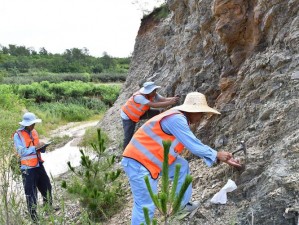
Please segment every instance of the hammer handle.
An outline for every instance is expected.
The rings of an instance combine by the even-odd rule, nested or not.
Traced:
[[[232,155],[236,154],[237,152],[244,151],[244,150],[245,149],[241,148],[237,150],[236,149],[233,153],[232,151]]]

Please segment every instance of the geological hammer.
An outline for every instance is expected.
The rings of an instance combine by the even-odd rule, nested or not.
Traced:
[[[247,151],[246,153],[246,146],[244,142],[245,141],[241,141],[241,142],[236,143],[239,144],[239,148],[233,152],[232,151],[232,155],[233,155],[241,151],[243,151],[246,156]]]

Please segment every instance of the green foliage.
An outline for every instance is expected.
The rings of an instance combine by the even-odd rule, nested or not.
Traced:
[[[168,14],[169,16],[170,11],[167,5],[168,4],[163,4],[159,7],[160,8],[154,9],[153,14],[154,12],[154,18],[157,20],[159,20],[167,18]]]
[[[3,82],[3,77],[4,79],[5,73],[4,72],[0,70],[0,83]]]
[[[2,81],[0,77],[0,82],[4,84],[30,84],[34,82],[38,83],[47,81],[50,83],[60,83],[66,81],[72,81],[93,82],[97,83],[118,82],[125,82],[127,75],[127,73],[118,71],[117,73],[113,72],[97,73],[93,74],[85,73],[51,73],[43,71],[29,71],[28,73],[18,74],[18,76],[8,76],[2,75]],[[123,71],[123,68],[118,70]],[[7,72],[4,71],[3,74]],[[1,71],[0,74],[1,77]]]
[[[18,96],[14,94],[12,89],[10,85],[0,85],[0,117],[0,138],[3,138],[4,140],[8,140],[12,141],[11,136],[18,126],[17,122],[20,117],[22,109],[24,108],[24,101],[20,100]]]
[[[114,84],[109,84],[111,85],[102,84],[104,85],[100,85],[94,86],[93,90],[93,94],[101,97],[99,98],[107,105],[112,106],[113,104],[116,100],[119,94],[121,87],[120,85]]]
[[[167,4],[165,3],[163,4],[159,7],[158,8],[154,8],[154,10],[150,13],[146,15],[144,15],[142,19],[143,21],[149,19],[153,19],[155,21],[159,21],[165,19],[169,15],[170,11]]]
[[[122,171],[118,169],[114,171],[113,166],[115,163],[115,156],[107,154],[106,152],[105,142],[102,136],[100,129],[97,130],[98,136],[97,142],[91,144],[96,158],[92,159],[82,150],[80,150],[81,154],[81,165],[80,169],[75,169],[68,161],[68,166],[75,176],[75,178],[72,182],[64,181],[62,183],[62,187],[66,188],[68,192],[80,198],[80,202],[87,210],[89,214],[89,218],[94,221],[106,220],[118,211],[120,203],[123,202],[124,191],[121,185],[123,183],[116,181]]]
[[[79,146],[87,148],[90,144],[91,143],[96,142],[98,139],[97,128],[95,127],[90,127],[92,128],[88,128],[85,133],[83,137],[81,142],[80,142]],[[109,141],[108,136],[104,133],[101,134],[102,137],[105,141],[107,144]]]
[[[0,103],[3,108],[13,110],[18,105],[22,104],[22,106],[26,105],[27,108],[35,112],[39,112],[45,115],[46,118],[58,118],[67,122],[74,121],[81,121],[106,110],[110,106],[114,103],[118,96],[121,88],[120,84],[102,84],[84,83],[80,81],[72,82],[64,82],[57,84],[53,84],[46,81],[39,83],[33,83],[30,85],[0,85],[0,90],[3,94],[0,95]],[[25,99],[22,101],[18,99]]]
[[[9,47],[4,47],[0,48],[0,61],[1,59],[0,69],[4,69],[6,71],[12,76],[17,76],[22,73],[27,73],[32,70],[47,71],[53,73],[99,73],[103,72],[122,73],[127,73],[130,62],[130,58],[115,58],[109,55],[105,52],[102,57],[94,57],[89,55],[88,49],[85,48],[81,49],[76,48],[68,49],[67,48],[63,54],[50,54],[45,48],[41,48],[39,52],[35,51],[34,49],[30,49],[23,46],[9,45]]]
[[[19,176],[21,175],[20,164],[20,157],[16,154],[11,154],[10,157],[9,163],[9,167],[11,170],[14,176]]]
[[[154,194],[151,187],[148,176],[144,178],[147,188],[152,199],[155,205],[163,216],[165,224],[168,224],[169,219],[173,216],[179,211],[183,197],[188,187],[192,181],[192,177],[189,175],[187,175],[183,184],[177,195],[175,190],[177,189],[179,173],[181,165],[179,164],[176,165],[175,174],[171,190],[169,189],[170,184],[169,179],[169,168],[168,161],[169,149],[171,145],[171,141],[163,141],[164,153],[164,157],[162,173],[162,189],[160,193]],[[148,215],[148,210],[144,209],[144,213],[147,225],[151,224],[149,220]],[[152,223],[154,224],[154,220]]]
[[[67,99],[72,98],[97,97],[107,105],[113,104],[117,98],[119,94],[121,86],[120,84],[102,84],[84,83],[80,81],[70,82],[64,82],[56,84],[52,84],[45,81],[41,83],[33,83],[30,85],[18,85],[14,90],[15,94],[17,94],[21,97],[27,99],[32,99],[36,102],[49,102],[53,100],[58,101],[64,101]]]
[[[34,101],[38,103],[43,102],[50,102],[54,99],[54,95],[48,89],[45,85],[41,85],[37,83],[33,83],[30,85],[23,85],[19,86],[17,91],[20,96],[21,97],[27,99],[34,99]]]
[[[23,101],[19,99],[18,95],[15,94],[14,95],[12,86],[8,85],[0,85],[0,94],[1,92],[0,99],[0,108],[7,110],[11,110],[20,109],[24,103]]]
[[[37,111],[39,110],[51,115],[51,117],[55,117],[68,122],[77,121],[82,121],[90,117],[93,113],[82,105],[72,104],[65,104],[57,102],[55,103],[43,103],[38,105],[32,106],[30,107],[35,109],[31,111]]]
[[[103,57],[101,59],[101,64],[102,64],[104,69],[108,70],[111,69],[109,68],[114,69],[116,63],[115,62],[113,58],[106,53],[108,52],[104,52],[103,55]]]
[[[45,81],[40,83],[33,83],[30,85],[0,85],[0,131],[1,129],[0,135],[8,139],[13,132],[18,128],[18,124],[25,109],[34,112],[37,116],[43,120],[43,125],[38,127],[39,131],[39,134],[46,134],[47,130],[56,128],[59,125],[66,122],[81,121],[85,120],[105,111],[117,99],[121,86],[120,84],[97,84],[78,82],[65,82],[57,84],[53,84]]]
[[[144,211],[146,225],[151,225],[151,220],[150,220],[148,208],[144,207],[143,208],[143,213]],[[155,219],[153,219],[152,222],[153,225],[157,225],[157,220]],[[144,223],[141,223],[141,225],[144,225]]]
[[[14,181],[21,182],[18,175],[13,173],[10,169],[11,165],[11,158],[14,154],[14,149],[13,149],[11,140],[4,138],[2,133],[1,133],[0,138],[1,145],[0,146],[0,160],[1,164],[0,169],[0,184],[1,182],[0,189],[0,224],[27,224],[22,216],[21,211],[25,206],[22,202],[22,200],[18,197],[22,194],[20,188],[15,184],[13,188],[14,195],[12,192],[11,185]],[[0,130],[3,132],[7,132],[7,130]]]
[[[126,80],[127,74],[128,73],[100,73],[96,74],[92,74],[91,77],[91,81],[94,82],[100,82],[104,83],[109,82],[124,82]]]

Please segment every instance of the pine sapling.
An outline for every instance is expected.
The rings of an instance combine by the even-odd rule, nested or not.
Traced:
[[[162,189],[160,193],[156,194],[153,191],[150,184],[148,176],[144,177],[145,182],[151,198],[153,202],[161,214],[163,215],[164,223],[166,225],[168,224],[168,220],[178,212],[180,208],[183,197],[187,189],[192,181],[192,176],[187,175],[177,195],[177,191],[179,175],[181,164],[177,164],[175,168],[175,173],[173,181],[171,191],[169,187],[170,186],[169,177],[169,158],[168,158],[170,146],[171,146],[171,141],[163,141],[164,155],[162,170]],[[150,225],[151,223],[149,216],[148,210],[145,206],[143,209],[146,222],[146,225]],[[153,219],[152,224],[154,223],[155,219]]]

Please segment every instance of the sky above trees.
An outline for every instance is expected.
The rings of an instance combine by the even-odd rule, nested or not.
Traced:
[[[1,0],[0,28],[0,44],[6,46],[13,44],[20,46],[32,47],[37,51],[42,47],[53,53],[63,53],[65,49],[78,48],[87,48],[92,56],[102,56],[104,51],[114,57],[129,57],[133,51],[135,40],[143,14],[164,2],[160,0],[65,0]]]

